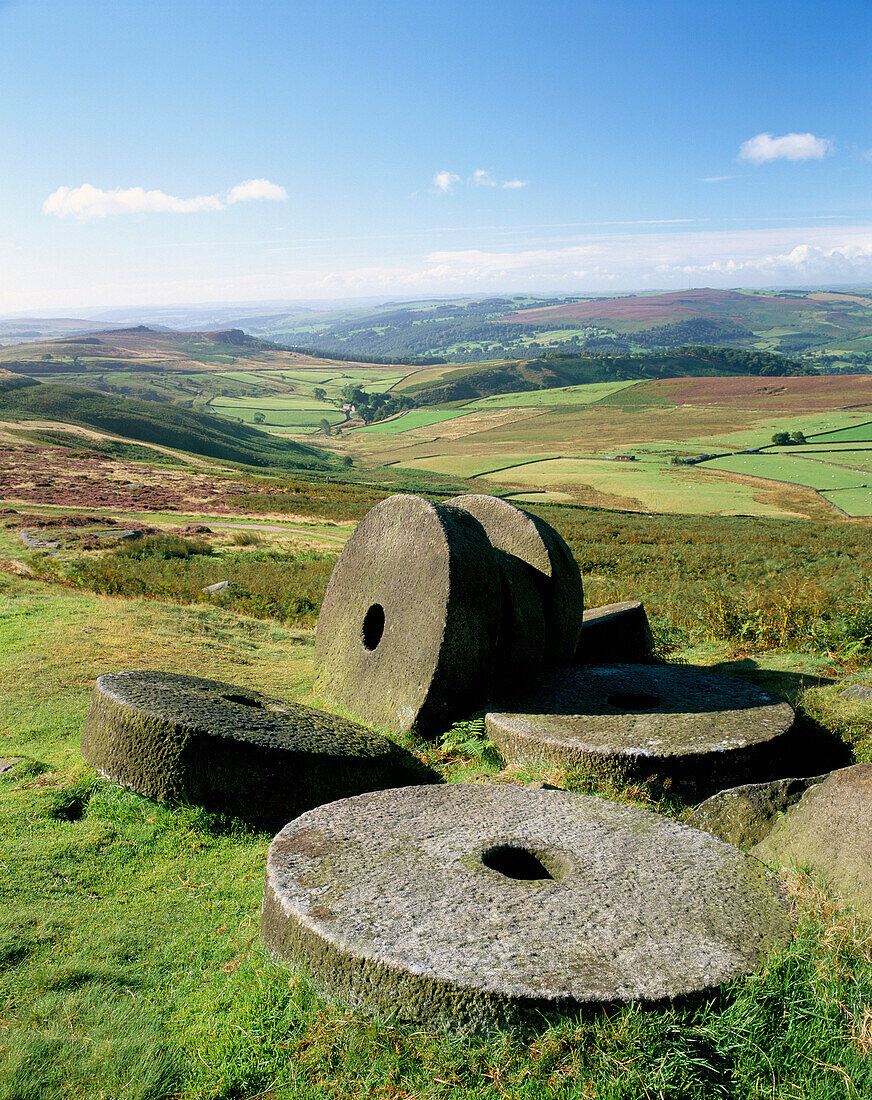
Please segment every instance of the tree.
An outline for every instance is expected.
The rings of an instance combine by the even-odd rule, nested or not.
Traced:
[[[265,414],[262,412],[255,412],[253,419],[254,423],[259,425],[265,423]]]
[[[319,426],[321,431],[326,435],[331,435],[331,426],[329,420],[325,417],[320,420]]]
[[[789,441],[792,444],[802,445],[807,443],[806,439],[802,431],[796,431],[791,433],[790,432]]]
[[[326,392],[323,388],[319,387],[315,387],[313,391],[313,396],[318,400],[323,400],[326,396]]]
[[[786,432],[775,432],[772,437],[772,443],[777,446],[786,446],[791,442],[790,435]]]

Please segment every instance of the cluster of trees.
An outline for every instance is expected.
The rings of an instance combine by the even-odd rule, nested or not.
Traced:
[[[790,433],[782,431],[773,434],[772,439],[772,443],[777,446],[798,445],[802,445],[808,443],[802,431],[795,431]]]
[[[732,322],[721,322],[703,318],[694,318],[687,320],[669,323],[633,333],[629,338],[634,344],[649,348],[659,347],[672,348],[701,342],[721,344],[725,342],[747,338],[753,335],[749,330]]]
[[[404,395],[399,394],[378,392],[370,393],[354,385],[348,385],[341,391],[344,400],[355,407],[356,413],[368,424],[384,420],[397,413],[416,407],[416,401]]]

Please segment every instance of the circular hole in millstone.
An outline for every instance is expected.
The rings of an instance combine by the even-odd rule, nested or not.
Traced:
[[[242,694],[225,694],[220,697],[229,702],[258,709],[264,709],[264,704],[258,700]]]
[[[367,611],[363,621],[362,634],[363,646],[370,651],[375,650],[381,642],[385,625],[385,615],[384,608],[379,604],[373,604]]]
[[[554,877],[533,852],[520,846],[504,844],[487,849],[482,854],[482,861],[485,866],[509,878],[520,880],[538,880],[553,879]]]
[[[660,705],[660,699],[653,695],[643,692],[616,692],[608,696],[607,703],[611,706],[628,711],[642,711],[654,709]]]

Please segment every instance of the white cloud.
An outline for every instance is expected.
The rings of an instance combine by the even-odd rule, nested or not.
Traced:
[[[488,170],[480,168],[473,171],[472,175],[465,181],[457,174],[443,169],[433,177],[433,186],[435,193],[444,194],[452,193],[457,185],[463,183],[472,187],[500,188],[514,190],[527,186],[527,181],[514,178],[504,182],[497,180]]]
[[[265,179],[260,178],[245,181],[231,188],[227,195],[227,204],[252,201],[287,201],[288,195],[284,188]]]
[[[711,183],[716,183],[726,181],[735,178],[735,177],[728,175],[722,175],[720,176],[704,177],[700,179],[700,182]]]
[[[471,181],[474,186],[497,187],[497,182],[486,169],[478,169],[473,172]]]
[[[739,159],[746,160],[758,165],[778,159],[797,161],[813,159],[821,160],[830,148],[830,142],[825,139],[819,138],[810,133],[791,133],[776,137],[767,132],[763,132],[742,143],[739,152]]]
[[[158,190],[146,190],[141,187],[122,189],[104,190],[87,183],[75,188],[61,187],[48,196],[43,204],[43,213],[63,217],[73,217],[82,222],[122,214],[157,213],[190,213],[220,211],[228,204],[260,200],[284,200],[288,195],[283,188],[264,179],[252,179],[236,185],[223,197],[217,194],[196,196],[187,200]]]
[[[433,185],[437,192],[444,194],[452,192],[455,185],[460,182],[460,177],[456,174],[446,170],[443,170],[436,173],[433,178]]]

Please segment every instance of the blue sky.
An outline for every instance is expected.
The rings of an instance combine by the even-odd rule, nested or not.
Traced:
[[[872,282],[872,5],[867,0],[821,3],[721,0],[448,0],[426,5],[403,0],[297,0],[0,0],[0,313],[154,304],[505,292],[596,293],[652,288]]]

